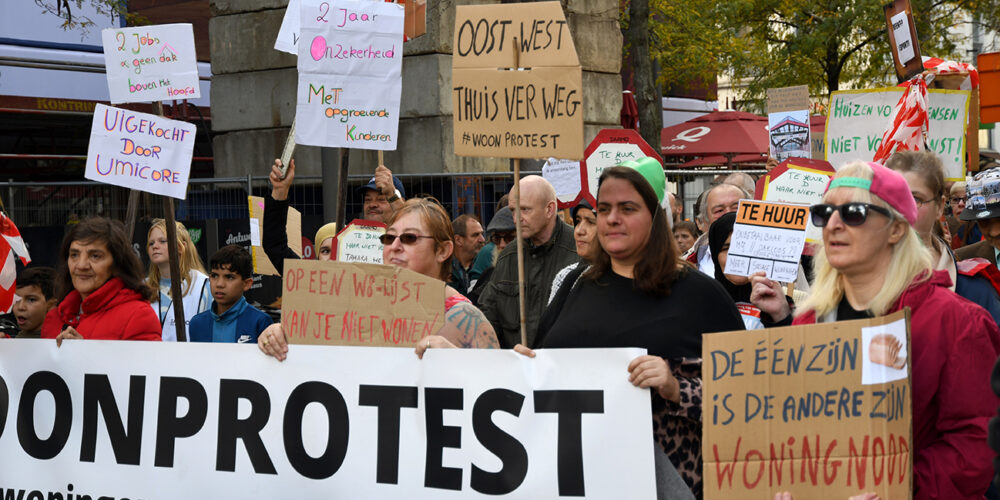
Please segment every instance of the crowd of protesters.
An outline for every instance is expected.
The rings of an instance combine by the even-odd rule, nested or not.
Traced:
[[[995,455],[987,443],[988,423],[1000,401],[991,391],[991,374],[1000,352],[1000,199],[973,210],[967,183],[946,184],[941,161],[931,152],[902,152],[882,164],[863,161],[840,166],[809,217],[823,233],[816,255],[800,264],[798,295],[760,273],[747,277],[724,273],[740,200],[753,198],[755,179],[740,172],[718,180],[699,195],[692,221],[682,220],[682,202],[667,191],[662,166],[650,157],[626,162],[602,172],[594,205],[585,200],[561,214],[553,186],[539,175],[519,179],[519,198],[505,196],[488,224],[467,213],[452,218],[434,198],[406,198],[402,183],[383,165],[363,187],[363,219],[384,223],[382,262],[445,281],[444,326],[415,346],[418,358],[431,348],[511,348],[531,358],[535,349],[641,347],[648,351],[625,367],[632,385],[650,390],[658,494],[662,499],[702,497],[702,335],[717,332],[871,318],[907,308],[911,310],[914,498],[922,499],[996,498],[991,461]],[[178,341],[174,304],[182,304],[188,341],[256,344],[264,354],[286,361],[290,346],[281,325],[244,299],[253,279],[252,257],[242,246],[228,245],[211,256],[206,270],[185,227],[178,222],[176,242],[168,239],[166,221],[155,220],[147,235],[148,269],[144,270],[122,222],[94,217],[73,226],[64,237],[56,269],[28,266],[16,278],[16,338],[133,340]],[[280,273],[285,258],[294,258],[284,228],[296,166],[275,161],[270,172],[271,192],[264,205],[262,247]],[[324,224],[313,238],[318,260],[329,260],[337,226]],[[977,173],[976,180],[1000,182],[1000,168]],[[172,276],[168,248],[176,246],[180,276]],[[523,282],[519,281],[517,238],[523,249]],[[994,446],[1000,446],[1000,427],[991,428]],[[171,284],[179,278],[181,297],[174,299]],[[1000,371],[992,379],[993,388],[1000,390]]]

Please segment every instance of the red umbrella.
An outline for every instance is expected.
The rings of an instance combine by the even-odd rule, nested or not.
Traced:
[[[664,156],[701,156],[722,155],[729,157],[741,154],[768,154],[768,122],[767,118],[744,112],[734,111],[715,111],[700,117],[663,129],[661,133],[661,149]]]
[[[636,101],[632,92],[624,89],[623,94],[622,106],[620,113],[620,119],[622,127],[626,129],[633,129],[638,130],[638,123],[639,115]]]
[[[728,165],[738,163],[758,163],[763,165],[767,159],[766,155],[756,154],[743,154],[728,157],[723,155],[716,155],[703,157],[680,164],[678,167],[682,168],[711,165]]]

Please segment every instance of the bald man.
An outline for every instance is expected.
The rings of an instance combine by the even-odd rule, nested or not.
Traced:
[[[551,184],[540,176],[528,176],[520,180],[521,237],[524,241],[524,260],[527,346],[533,348],[538,347],[535,343],[539,319],[548,301],[551,285],[557,272],[568,265],[578,261],[572,227],[568,225],[557,217],[557,204],[555,191]],[[503,347],[510,348],[521,342],[518,294],[517,244],[508,244],[498,256],[494,272],[479,301],[480,308],[492,324]],[[511,211],[515,209],[513,193],[509,200]]]

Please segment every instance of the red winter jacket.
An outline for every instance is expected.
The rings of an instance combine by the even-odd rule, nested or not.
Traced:
[[[41,338],[55,338],[67,326],[73,326],[85,339],[110,340],[161,340],[161,326],[156,314],[145,299],[136,291],[124,288],[124,283],[116,277],[111,279],[91,294],[84,300],[81,309],[81,297],[78,291],[74,290],[67,295],[57,307],[49,311],[42,326]]]
[[[901,296],[890,312],[894,312],[906,307],[911,307],[912,392],[915,500],[930,499],[982,499],[992,477],[991,461],[994,455],[986,442],[987,424],[1000,402],[990,389],[990,373],[1000,351],[1000,331],[986,310],[948,290],[951,283],[947,271],[936,271],[929,280],[912,284]],[[808,311],[793,320],[793,324],[811,324],[816,322],[814,311]]]

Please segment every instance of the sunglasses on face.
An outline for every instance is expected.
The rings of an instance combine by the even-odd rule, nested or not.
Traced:
[[[413,245],[421,238],[434,238],[431,236],[426,236],[409,233],[405,233],[397,235],[387,233],[380,236],[380,242],[385,246],[392,245],[397,238],[405,245]]]
[[[502,240],[507,243],[510,243],[514,238],[514,233],[513,232],[509,233],[494,233],[491,240],[495,243],[499,243]]]
[[[858,226],[865,223],[871,210],[880,213],[892,219],[891,213],[888,209],[867,203],[853,202],[840,205],[820,204],[811,206],[811,220],[814,225],[818,227],[824,227],[829,221],[834,212],[839,212],[841,218],[846,225],[851,226]]]

